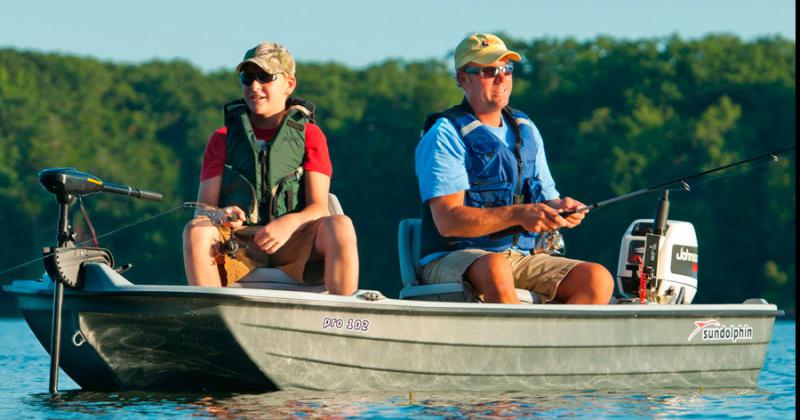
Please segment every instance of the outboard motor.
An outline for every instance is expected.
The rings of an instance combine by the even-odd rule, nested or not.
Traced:
[[[654,235],[654,219],[639,219],[630,224],[622,238],[617,271],[617,288],[624,299],[635,300],[639,297],[643,272],[648,269],[645,266],[645,254],[647,235],[651,235],[650,239],[658,241],[655,254],[655,259],[650,266],[656,268],[649,273],[644,273],[648,280],[646,287],[646,299],[649,303],[672,304],[690,304],[697,290],[698,270],[698,243],[694,227],[691,223],[683,221],[667,220],[665,230],[661,236]]]

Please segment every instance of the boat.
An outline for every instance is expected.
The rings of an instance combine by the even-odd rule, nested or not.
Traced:
[[[400,299],[388,298],[377,290],[360,290],[352,296],[333,296],[279,279],[244,281],[244,287],[211,287],[136,285],[128,281],[105,252],[69,246],[66,223],[60,223],[59,247],[65,258],[46,258],[47,273],[37,280],[17,280],[3,288],[15,296],[27,324],[54,360],[51,369],[51,391],[60,366],[83,390],[237,391],[261,392],[286,389],[368,391],[517,391],[526,390],[756,387],[779,308],[759,298],[737,304],[645,304],[622,299],[606,305],[483,304],[451,296],[468,296],[463,284],[420,286],[415,279],[415,222],[407,219],[400,226],[401,277],[406,285]],[[40,172],[40,182],[58,197],[64,221],[70,196],[102,191],[154,198],[153,193],[108,183],[70,168],[58,168]]]

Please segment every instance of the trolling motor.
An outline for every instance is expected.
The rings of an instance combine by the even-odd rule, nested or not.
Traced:
[[[162,194],[133,188],[126,185],[105,182],[93,175],[79,171],[74,168],[51,168],[40,171],[38,175],[39,183],[48,191],[55,195],[59,206],[59,216],[57,237],[58,247],[44,248],[44,263],[47,273],[55,283],[50,348],[51,360],[49,384],[49,390],[52,395],[57,393],[58,374],[60,355],[61,325],[64,287],[77,288],[82,287],[81,270],[84,264],[91,262],[101,262],[113,267],[114,262],[110,251],[100,248],[76,247],[72,228],[69,223],[69,207],[79,197],[102,192],[126,195],[153,201],[159,201],[163,198]]]

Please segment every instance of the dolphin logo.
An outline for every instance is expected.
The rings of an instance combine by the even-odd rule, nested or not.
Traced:
[[[687,341],[691,341],[693,337],[705,328],[710,326],[713,327],[719,327],[720,325],[719,321],[712,319],[711,320],[701,321],[696,321],[694,322],[696,326],[695,330],[689,335]]]

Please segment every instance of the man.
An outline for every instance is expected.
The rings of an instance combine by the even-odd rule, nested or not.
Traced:
[[[256,227],[252,241],[268,262],[268,267],[277,267],[298,282],[316,282],[311,269],[315,262],[324,264],[322,279],[329,293],[348,295],[357,291],[358,263],[355,232],[351,220],[343,215],[328,215],[328,197],[332,167],[324,134],[313,122],[313,104],[290,97],[296,88],[295,63],[290,53],[282,46],[274,43],[262,43],[247,51],[237,68],[244,98],[225,105],[225,126],[215,131],[208,141],[203,159],[198,196],[198,202],[220,207],[227,218],[224,228],[239,229],[243,223]],[[220,230],[208,217],[198,216],[188,223],[184,231],[184,263],[189,284],[203,286],[226,286],[238,279],[225,271],[222,261]]]
[[[518,53],[508,50],[502,40],[495,35],[475,33],[466,38],[457,46],[454,57],[457,83],[466,96],[460,105],[428,117],[422,138],[416,150],[416,171],[423,203],[422,240],[422,281],[427,284],[466,280],[486,302],[519,303],[515,288],[524,288],[537,293],[543,302],[607,304],[613,291],[613,281],[609,272],[601,265],[532,252],[538,234],[558,229],[576,227],[585,216],[585,210],[563,217],[558,213],[579,209],[584,204],[570,198],[560,198],[546,161],[542,140],[537,128],[525,114],[508,107],[513,81],[513,62],[522,59]],[[525,233],[509,235],[500,233],[519,225]]]

